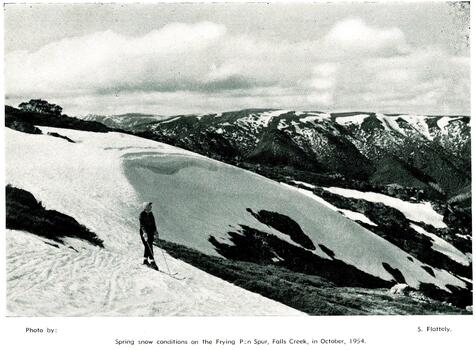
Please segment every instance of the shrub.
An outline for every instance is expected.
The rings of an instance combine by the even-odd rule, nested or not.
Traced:
[[[62,243],[61,237],[72,237],[85,240],[96,246],[103,247],[103,241],[92,232],[84,226],[80,224],[72,217],[59,212],[55,210],[46,210],[35,198],[32,194],[24,190],[16,188],[10,185],[6,185],[6,227],[9,229],[27,231]]]
[[[24,111],[35,112],[40,113],[57,115],[61,115],[63,109],[59,105],[53,104],[51,104],[44,100],[40,99],[32,99],[28,102],[24,102],[20,103],[19,108]]]

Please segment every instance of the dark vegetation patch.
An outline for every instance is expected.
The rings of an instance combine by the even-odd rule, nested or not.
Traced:
[[[436,301],[418,301],[408,296],[392,296],[388,294],[386,289],[372,289],[345,287],[338,287],[328,280],[319,276],[302,274],[276,265],[264,265],[251,262],[225,259],[220,257],[207,255],[185,246],[162,240],[157,240],[156,244],[167,251],[170,255],[237,286],[284,304],[311,315],[370,315],[385,314],[389,315],[460,314],[467,313],[465,310],[446,305]]]
[[[449,242],[464,253],[472,253],[472,241],[459,236],[456,234],[472,237],[472,214],[471,207],[459,207],[451,204],[445,205],[440,205],[436,204],[432,206],[438,213],[444,217],[443,222],[451,229],[435,229],[424,225],[420,225],[425,229],[437,235],[441,238]]]
[[[405,283],[406,285],[406,281],[401,271],[396,268],[393,268],[392,266],[385,262],[383,262],[382,265],[386,271],[390,273],[393,277],[395,282],[400,283]]]
[[[242,229],[238,232],[228,231],[228,237],[232,244],[228,244],[217,241],[215,237],[210,236],[209,240],[219,254],[228,259],[246,261],[261,264],[273,264],[296,272],[320,276],[339,286],[367,287],[368,288],[387,288],[391,287],[392,283],[366,273],[340,260],[323,258],[307,250],[286,242],[271,234],[266,233],[244,225],[240,225]],[[277,260],[275,263],[272,258]]]
[[[113,130],[98,122],[90,121],[86,121],[64,115],[59,115],[20,110],[9,106],[5,106],[5,125],[9,127],[13,124],[11,123],[20,122],[24,125],[28,125],[35,126],[33,125],[80,130],[98,132],[104,132],[113,131]]]
[[[23,121],[23,120],[10,115],[6,115],[5,118],[5,126],[18,131],[33,134],[42,134],[41,130],[30,123]]]
[[[68,137],[57,133],[55,132],[48,132],[47,135],[60,138],[64,139],[71,143],[75,143],[75,141],[74,141]]]
[[[130,134],[152,140],[172,145],[204,155],[208,157],[222,161],[241,157],[240,151],[225,138],[221,135],[208,130],[204,130],[200,133],[200,137],[191,146],[189,140],[186,136],[184,137],[180,134],[179,136],[171,135],[159,134],[146,130],[148,131],[130,132]]]
[[[432,268],[428,266],[424,265],[421,265],[422,268],[429,274],[433,277],[435,277],[435,274]]]
[[[277,230],[284,234],[289,236],[292,240],[306,249],[315,250],[316,248],[312,241],[303,231],[298,223],[289,217],[285,215],[278,213],[265,210],[261,210],[257,213],[253,212],[250,208],[245,209],[254,217],[259,221],[264,224]]]
[[[63,243],[61,238],[68,237],[78,238],[87,241],[96,246],[103,247],[103,241],[92,232],[84,226],[80,224],[72,217],[61,213],[55,210],[47,210],[42,206],[41,202],[38,202],[32,194],[24,190],[16,188],[10,185],[6,185],[6,227],[9,229],[26,231],[58,242]]]
[[[370,181],[377,184],[397,184],[400,186],[410,188],[417,188],[423,191],[423,190],[433,198],[444,198],[444,195],[434,189],[428,184],[435,182],[433,178],[422,171],[412,166],[393,155],[388,155],[380,158],[375,164],[376,170],[371,176]],[[421,193],[417,192],[417,196],[421,195]]]
[[[316,171],[322,171],[323,167],[316,161],[316,159],[302,149],[289,135],[282,131],[278,130],[272,130],[263,134],[255,148],[245,156],[246,160],[259,164],[266,164],[274,166],[290,166],[299,169],[304,169]]]
[[[358,181],[367,181],[371,175],[375,170],[375,168],[371,161],[360,152],[354,144],[343,137],[334,135],[334,133],[330,132],[325,135],[328,141],[328,147],[331,147],[332,152],[322,152],[325,156],[324,161],[320,161],[328,165],[328,169],[337,173],[342,174],[347,177],[352,178]]]
[[[435,198],[435,193],[432,191],[423,190],[419,188],[401,186],[396,184],[388,184],[384,185],[370,182],[357,180],[345,175],[333,172],[323,172],[317,173],[309,171],[294,169],[287,167],[282,167],[252,164],[248,162],[232,161],[228,162],[234,165],[252,171],[261,175],[279,182],[285,182],[297,187],[308,188],[303,185],[292,183],[292,180],[297,180],[311,184],[318,187],[338,187],[358,190],[364,192],[374,192],[383,194],[411,202],[415,202],[415,198],[422,200],[442,200],[439,194]]]
[[[460,288],[456,286],[450,285],[445,285],[451,292],[446,291],[432,284],[426,283],[420,283],[419,290],[428,296],[432,298],[437,300],[441,300],[461,308],[464,308],[469,305],[472,305],[473,295],[471,288],[466,289]]]
[[[318,245],[323,252],[327,254],[327,255],[333,259],[334,259],[335,255],[335,253],[330,249],[324,245],[322,244],[318,244]]]

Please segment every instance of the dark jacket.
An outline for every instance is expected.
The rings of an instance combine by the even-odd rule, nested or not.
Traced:
[[[153,236],[156,231],[157,231],[156,226],[155,219],[152,212],[147,213],[146,211],[142,211],[139,218],[140,224],[140,233],[142,234],[143,232],[147,233],[148,236]]]

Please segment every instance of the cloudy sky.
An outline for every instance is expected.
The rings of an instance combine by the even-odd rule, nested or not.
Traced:
[[[387,113],[470,114],[470,64],[468,40],[469,10],[442,2],[418,3],[265,4],[218,4],[88,5],[14,4],[5,6],[5,76],[6,104],[15,105],[31,98],[43,98],[63,106],[65,113],[72,115],[94,113],[106,114],[136,112],[170,115],[179,113],[212,112],[259,107],[331,111],[374,111]]]

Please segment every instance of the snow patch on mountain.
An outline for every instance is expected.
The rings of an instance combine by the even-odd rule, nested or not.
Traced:
[[[427,231],[421,227],[415,224],[411,224],[410,226],[419,233],[431,238],[432,242],[432,247],[434,250],[446,255],[455,261],[461,264],[466,265],[470,265],[471,259],[452,245],[443,239],[436,235]]]
[[[292,180],[293,183],[302,185],[309,188],[314,189],[316,188],[316,186],[305,182],[300,181]]]
[[[344,216],[354,221],[360,221],[368,224],[374,226],[379,226],[373,222],[367,217],[364,214],[345,209],[341,209],[333,205],[326,201],[322,198],[316,195],[311,191],[300,188],[294,187],[284,183],[280,183],[283,185],[293,189],[297,190],[301,193],[323,205],[332,210],[340,213]],[[293,181],[296,183],[306,184],[303,182]],[[313,186],[308,184],[306,185]]]
[[[430,117],[427,116],[419,115],[399,115],[401,116],[391,117],[397,119],[399,118],[403,120],[409,124],[412,128],[422,135],[427,139],[431,141],[433,138],[430,133],[426,119]]]
[[[273,111],[268,111],[260,113],[254,113],[250,114],[245,117],[238,119],[237,122],[242,125],[249,127],[255,134],[262,128],[266,128],[269,124],[272,119],[281,115],[290,112],[287,110],[271,110]]]
[[[289,110],[275,110],[271,111],[264,112],[261,114],[261,118],[270,121],[272,118],[277,117],[283,114],[290,112]]]
[[[357,221],[368,224],[372,226],[378,226],[377,224],[372,221],[366,216],[364,214],[345,209],[338,209],[339,213],[340,212],[346,217],[352,220]]]
[[[161,121],[160,124],[165,124],[173,122],[180,119],[182,117],[178,116],[180,117],[177,117],[165,120],[166,121]]]
[[[288,128],[289,126],[284,119],[281,119],[279,122],[279,123],[277,127],[278,130],[282,130]]]
[[[446,228],[447,226],[443,221],[443,216],[439,214],[434,210],[429,202],[417,203],[411,203],[403,200],[378,193],[372,192],[362,192],[357,190],[333,187],[328,188],[324,187],[323,189],[335,194],[350,198],[361,199],[371,202],[379,202],[398,210],[410,220],[417,222],[423,222],[436,228]]]
[[[406,136],[406,134],[403,129],[399,126],[395,119],[395,118],[390,117],[383,114],[378,113],[377,112],[376,117],[382,124],[387,131],[394,131],[404,136]]]
[[[323,114],[309,114],[305,117],[304,118],[300,118],[299,121],[303,123],[312,123],[321,121],[325,119],[330,119],[330,115],[325,113],[321,113]]]
[[[336,118],[336,122],[341,125],[348,125],[352,124],[357,125],[361,125],[364,121],[365,119],[369,117],[369,115],[367,114],[360,114],[356,115],[343,117],[338,117]]]
[[[437,125],[443,134],[447,135],[448,133],[448,128],[447,128],[450,122],[451,122],[463,119],[462,117],[445,117],[438,118]]]

